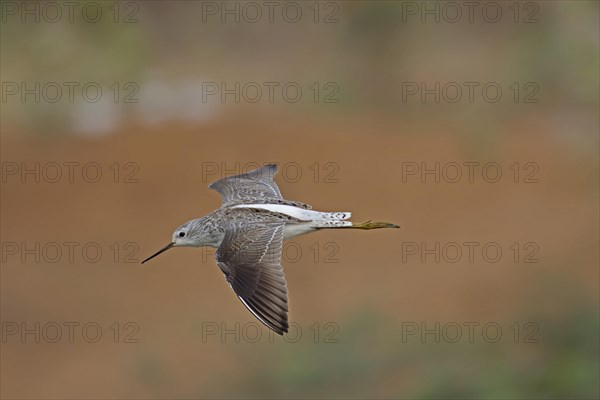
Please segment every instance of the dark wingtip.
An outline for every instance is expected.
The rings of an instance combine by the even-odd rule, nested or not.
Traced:
[[[277,174],[278,170],[278,164],[274,163],[268,163],[270,164],[266,164],[263,168],[267,168],[271,169],[272,175],[273,176]]]
[[[284,326],[282,327],[278,327],[278,329],[276,330],[272,328],[271,328],[273,331],[281,336],[288,333],[288,326]]]

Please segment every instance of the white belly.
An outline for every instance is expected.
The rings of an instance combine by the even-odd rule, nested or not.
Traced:
[[[284,229],[284,240],[285,240],[304,234],[309,233],[315,230],[310,221],[305,223],[294,223],[286,224]]]

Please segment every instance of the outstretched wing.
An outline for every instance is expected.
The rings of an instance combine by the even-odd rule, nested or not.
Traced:
[[[226,230],[225,236],[216,254],[218,265],[225,275],[227,281],[244,305],[264,324],[278,334],[282,334],[288,331],[288,304],[287,287],[281,264],[282,244],[285,224],[277,222],[248,223],[241,226],[232,225]]]
[[[268,164],[260,168],[247,173],[221,179],[210,184],[209,188],[213,189],[220,193],[222,197],[222,206],[247,202],[261,203],[264,199],[283,199],[277,185],[274,181],[274,176],[277,172],[277,165],[273,164]]]

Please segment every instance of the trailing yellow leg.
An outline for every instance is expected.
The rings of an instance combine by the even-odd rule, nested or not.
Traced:
[[[356,223],[352,222],[352,226],[348,226],[347,228],[362,229],[368,230],[372,229],[387,228],[400,228],[400,226],[395,224],[385,222],[367,221],[366,222],[360,223]]]

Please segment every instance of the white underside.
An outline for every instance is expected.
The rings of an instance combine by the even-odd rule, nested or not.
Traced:
[[[284,232],[284,240],[285,240],[317,230],[312,225],[311,221],[306,223],[290,224],[286,224]]]
[[[306,221],[306,223],[300,223],[286,224],[284,234],[284,239],[289,239],[293,237],[311,232],[319,228],[331,228],[352,226],[352,223],[346,220],[351,217],[351,212],[322,212],[313,210],[309,210],[293,206],[274,204],[244,204],[235,206],[233,208],[253,208],[262,209],[290,216],[299,220]]]

